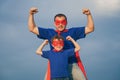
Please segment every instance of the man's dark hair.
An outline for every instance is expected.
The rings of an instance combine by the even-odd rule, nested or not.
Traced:
[[[54,22],[56,18],[57,17],[65,17],[66,22],[67,21],[67,17],[63,14],[59,13],[61,14],[56,14],[54,18]]]

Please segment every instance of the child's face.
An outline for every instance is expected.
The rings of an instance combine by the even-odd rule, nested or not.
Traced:
[[[62,39],[58,40],[59,39],[54,39],[52,43],[52,45],[56,51],[59,51],[63,49],[64,45],[64,41]]]
[[[62,31],[64,30],[67,24],[67,20],[66,22],[65,17],[56,17],[55,20],[54,25],[55,25],[57,30]]]

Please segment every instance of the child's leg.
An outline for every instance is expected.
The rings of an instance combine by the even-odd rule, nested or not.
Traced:
[[[45,80],[50,80],[50,62],[48,60],[48,65],[46,74],[45,75]]]

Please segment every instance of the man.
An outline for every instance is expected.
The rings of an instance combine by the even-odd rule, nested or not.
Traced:
[[[47,39],[49,40],[51,49],[53,49],[52,44],[51,46],[51,41],[50,41],[53,36],[57,34],[61,35],[65,38],[68,36],[71,36],[75,41],[79,39],[83,38],[87,35],[85,34],[88,34],[94,31],[94,23],[92,17],[92,16],[89,9],[83,9],[83,14],[87,15],[87,25],[84,27],[76,27],[68,29],[66,29],[67,23],[67,17],[63,14],[57,14],[54,18],[54,25],[56,28],[56,30],[51,29],[47,29],[39,27],[35,24],[34,19],[34,14],[38,12],[38,9],[36,8],[31,8],[30,11],[29,15],[28,24],[29,31],[37,35],[39,39],[40,38],[43,39]],[[75,66],[79,66],[84,75],[85,78],[86,76],[86,80],[87,79],[85,71],[81,61],[79,57],[79,53],[76,53],[76,56],[71,57],[69,60],[70,68],[71,76],[71,80],[79,80],[79,76],[77,76],[78,67],[77,70]],[[64,49],[67,49],[74,48],[74,45],[70,42],[66,40],[65,40],[65,44]],[[77,64],[79,65],[76,65]],[[49,68],[49,65],[48,66]],[[49,73],[49,70],[48,71]]]

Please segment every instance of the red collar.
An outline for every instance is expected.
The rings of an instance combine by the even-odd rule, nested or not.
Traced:
[[[64,29],[63,31],[55,30],[58,34],[59,35],[63,32],[68,32],[68,29]]]

